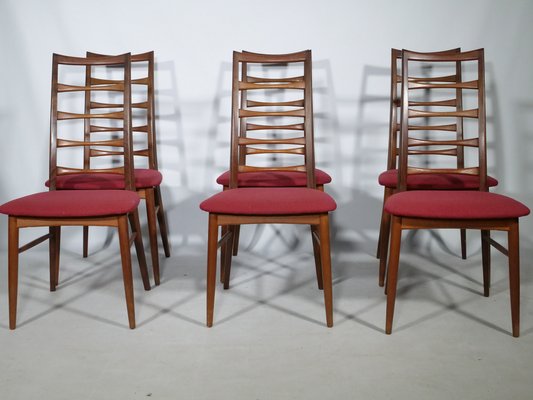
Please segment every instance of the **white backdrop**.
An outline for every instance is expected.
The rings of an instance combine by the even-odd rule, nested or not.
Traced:
[[[0,124],[2,139],[0,163],[0,202],[44,189],[43,182],[47,179],[50,76],[52,52],[82,56],[87,51],[112,54],[155,50],[160,162],[164,176],[164,194],[173,242],[205,241],[206,220],[197,203],[217,189],[214,177],[228,165],[228,123],[231,51],[242,49],[270,54],[312,49],[314,62],[315,116],[318,166],[330,172],[335,180],[328,188],[340,204],[334,222],[337,230],[355,232],[354,240],[368,241],[369,252],[374,244],[379,218],[381,190],[375,179],[386,164],[390,48],[394,47],[423,51],[434,51],[458,47],[466,50],[484,47],[486,51],[487,75],[488,128],[491,146],[489,165],[492,173],[500,179],[499,192],[513,194],[531,206],[533,202],[533,123],[533,2],[526,0],[369,1],[253,0],[198,1],[130,0],[81,1],[77,0],[0,0]],[[0,219],[0,247],[6,246],[6,217]],[[522,238],[532,232],[530,217],[522,223]]]

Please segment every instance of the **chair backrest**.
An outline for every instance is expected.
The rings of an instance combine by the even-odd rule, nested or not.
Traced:
[[[131,105],[133,117],[132,115],[133,153],[134,157],[142,157],[147,158],[148,169],[158,169],[157,154],[157,146],[155,122],[155,100],[154,77],[154,51],[136,54],[131,54],[131,63],[132,71],[131,75],[132,93],[133,100]],[[108,155],[109,152],[93,149],[87,146],[84,155],[84,166],[89,167],[92,158]],[[118,102],[113,104],[97,102],[87,99],[87,110],[103,108],[120,108],[124,105]],[[108,84],[115,83],[121,83],[120,79],[102,79],[94,78],[91,74],[91,69],[88,68],[87,82],[99,82]],[[87,52],[87,58],[109,56],[101,54]],[[92,131],[87,126],[86,135],[86,140],[90,140]],[[137,93],[136,87],[145,87],[141,93]],[[141,70],[141,74],[135,74],[136,70]],[[144,121],[139,125],[138,120]],[[140,96],[140,100],[135,98]],[[146,112],[138,112],[144,110]]]
[[[129,53],[118,56],[95,56],[90,58],[72,57],[57,54],[53,54],[50,127],[50,169],[49,174],[50,190],[56,190],[56,177],[62,175],[105,173],[124,174],[126,190],[134,190],[131,120],[131,58]],[[112,157],[111,166],[92,167],[75,154],[66,154],[68,150],[82,149],[84,154],[88,148],[92,149],[96,148]],[[90,112],[94,108],[90,106],[92,93],[97,93],[102,97],[121,97],[120,106],[98,107],[98,112]],[[93,77],[88,79],[92,74],[91,69],[104,69],[112,66],[115,72],[120,68],[121,79],[110,81]],[[87,132],[95,133],[93,138]],[[79,126],[82,120],[83,127]]]
[[[231,133],[230,189],[237,187],[237,173],[263,171],[292,171],[306,173],[307,187],[315,188],[313,125],[312,94],[312,69],[311,50],[301,52],[277,55],[260,54],[243,51],[233,53],[232,106]],[[271,157],[269,165],[250,164],[251,155],[266,155]],[[297,156],[302,156],[304,161],[289,165],[280,165],[282,160],[293,159]]]
[[[475,51],[444,53],[422,53],[402,50],[402,68],[400,156],[399,190],[406,190],[407,174],[440,174],[444,173],[463,174],[478,176],[480,190],[487,191],[486,140],[485,93],[484,84],[484,50],[480,49]],[[413,76],[412,72],[422,65],[435,64],[442,69],[447,66],[451,69],[457,69],[455,74],[447,76]],[[442,167],[442,158],[457,157],[460,149],[473,148],[477,150],[471,160],[472,166],[466,168],[462,154],[459,162],[453,162],[451,167]],[[423,166],[415,165],[415,159],[420,156],[440,159]],[[417,95],[422,91],[429,91],[438,99],[430,102],[422,100]],[[457,94],[466,90],[474,92],[475,96],[469,95]],[[463,100],[469,100],[469,107],[463,107]],[[463,126],[463,119],[471,121]],[[455,99],[446,97],[451,92]],[[449,111],[449,107],[454,107],[455,111]],[[424,124],[415,123],[422,119]],[[469,75],[465,81],[464,75]],[[426,137],[421,137],[422,132]]]
[[[387,170],[395,169],[399,166],[397,161],[399,154],[399,139],[400,123],[399,119],[401,103],[401,91],[402,77],[401,70],[402,50],[391,48],[391,57],[390,108],[389,131],[389,139],[387,165]],[[461,79],[461,64],[460,61],[456,63],[454,75],[432,77],[433,80],[437,79],[444,82],[454,82]],[[462,106],[462,89],[457,89],[454,97],[447,103],[442,105],[460,110]],[[457,166],[460,167],[464,166],[464,154],[463,147],[459,145],[457,148]],[[462,130],[463,128],[462,117],[457,117],[455,129],[459,141],[462,137]],[[435,55],[444,54],[452,54],[460,52],[460,48],[430,53]],[[425,100],[426,106],[431,106],[434,102],[426,96]]]

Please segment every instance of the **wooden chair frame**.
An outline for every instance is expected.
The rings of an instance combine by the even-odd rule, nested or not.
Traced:
[[[133,156],[148,157],[148,168],[158,171],[155,113],[154,55],[154,51],[143,53],[131,55],[131,63],[147,63],[147,76],[131,80],[131,84],[147,86],[147,96],[146,101],[132,104],[132,109],[146,109],[147,121],[146,125],[132,127],[132,132],[139,132],[147,135],[147,148],[133,151]],[[168,229],[165,215],[160,185],[152,187],[140,188],[136,189],[141,199],[145,200],[152,264],[155,284],[160,285],[160,274],[158,248],[157,229],[158,223],[165,256],[170,258],[170,247],[168,237]],[[84,153],[84,166],[89,169],[91,157],[102,155],[102,151],[96,151],[86,146]],[[123,106],[119,104],[103,104],[92,102],[89,95],[86,100],[86,113],[92,109],[109,106]],[[88,257],[88,227],[84,227],[83,236],[83,256]],[[86,124],[85,131],[85,140],[90,140],[91,132],[90,124]],[[87,52],[87,57],[100,57],[105,55]],[[92,80],[90,69],[87,69],[87,81]],[[112,80],[107,80],[108,84],[117,82]]]
[[[238,172],[262,170],[278,171],[287,170],[306,172],[307,188],[316,189],[314,170],[313,116],[312,109],[312,79],[311,50],[301,52],[281,55],[270,55],[247,52],[233,52],[232,110],[231,131],[230,182],[228,190],[238,190]],[[332,287],[328,212],[306,215],[235,215],[209,212],[207,263],[207,327],[213,326],[216,277],[217,248],[222,247],[221,262],[221,279],[224,283],[224,289],[228,288],[236,228],[243,224],[305,224],[311,226],[318,284],[324,292],[327,327],[333,327]],[[259,144],[257,140],[249,139],[241,133],[248,117],[259,116],[291,116],[296,115],[304,118],[303,126],[299,127],[305,135],[304,141],[294,141],[303,146],[304,165],[300,166],[262,168],[247,166],[245,154],[257,153],[257,149],[248,150],[247,145]],[[244,110],[242,104],[255,106],[255,102],[249,102],[243,92],[260,88],[267,83],[269,88],[290,89],[302,89],[304,94],[303,108],[295,112],[268,112]],[[290,78],[272,81],[256,79],[251,83],[246,79],[239,81],[239,65],[253,63],[269,63],[274,64],[304,62],[304,77],[299,77],[297,81]],[[274,150],[271,152],[295,154],[290,151]],[[291,143],[290,140],[278,140],[273,143]],[[222,227],[222,235],[219,240],[218,227]],[[287,105],[283,103],[271,103],[270,105]],[[247,77],[245,68],[242,76]]]
[[[109,57],[96,57],[92,59],[53,55],[51,109],[50,154],[50,191],[56,190],[56,177],[60,174],[72,174],[78,172],[86,172],[86,168],[79,170],[57,166],[57,149],[63,147],[88,146],[92,143],[85,141],[77,142],[59,139],[57,130],[58,120],[102,118],[122,119],[124,123],[123,130],[124,166],[100,172],[124,173],[127,190],[132,190],[133,186],[131,166],[132,162],[132,155],[130,151],[131,129],[130,53],[121,56]],[[118,231],[129,326],[131,329],[135,328],[135,314],[130,250],[131,244],[135,243],[143,283],[145,290],[150,290],[150,286],[144,253],[137,209],[129,214],[95,217],[74,218],[64,217],[52,217],[48,218],[9,216],[8,273],[9,323],[10,329],[16,329],[19,254],[49,239],[50,265],[50,290],[55,291],[58,284],[59,269],[61,226],[103,226],[116,227]],[[85,91],[93,90],[90,86],[75,86],[58,83],[58,73],[59,65],[85,66],[108,65],[124,65],[124,82],[120,84],[99,85],[98,90],[122,91],[124,95],[123,111],[104,114],[77,114],[58,111],[58,94],[62,92]],[[49,233],[19,247],[19,229],[32,227],[49,227]],[[132,228],[132,235],[129,234],[128,218]],[[118,146],[115,140],[113,146]]]
[[[402,50],[393,48],[391,51],[391,69],[390,104],[389,133],[389,140],[387,156],[387,170],[394,170],[398,168],[397,159],[399,155],[399,150],[398,135],[400,128],[398,121],[398,110],[401,106],[401,95],[398,94],[398,85],[402,83],[402,76],[398,74],[397,62],[402,59]],[[381,260],[381,254],[387,250],[386,247],[383,249],[382,243],[390,232],[391,218],[384,210],[384,206],[388,198],[398,190],[393,188],[385,186],[382,205],[382,210],[376,257]],[[466,229],[460,229],[461,257],[467,259]],[[463,146],[457,146],[457,168],[464,168],[464,151]],[[456,123],[457,140],[463,139],[463,121],[462,117],[458,117]],[[386,265],[386,258],[380,263],[379,280],[379,286],[384,286],[384,281]],[[461,89],[456,89],[455,109],[460,110],[462,107],[462,93]],[[441,77],[444,79],[461,80],[461,63],[457,61],[455,77]],[[433,53],[435,54],[452,54],[460,52],[460,48],[447,50]],[[426,105],[430,105],[434,102],[428,101]]]
[[[509,268],[512,333],[514,337],[519,337],[519,302],[520,292],[519,269],[519,231],[518,218],[486,219],[431,219],[419,217],[409,217],[393,215],[391,233],[389,259],[387,273],[387,304],[385,332],[389,335],[392,331],[392,327],[397,285],[402,230],[423,229],[476,229],[481,231],[483,276],[484,295],[488,297],[490,286],[490,248],[491,244],[509,258]],[[478,134],[476,139],[448,141],[447,145],[464,145],[478,148],[478,167],[468,168],[458,168],[455,172],[475,175],[479,176],[479,191],[488,191],[487,178],[485,90],[484,85],[484,51],[482,49],[454,54],[443,54],[419,53],[403,50],[402,59],[402,96],[401,117],[399,191],[406,191],[407,175],[411,173],[444,173],[450,171],[442,169],[426,170],[410,167],[408,163],[409,153],[409,118],[416,117],[417,111],[409,109],[409,93],[412,85],[425,85],[430,88],[438,87],[439,83],[425,82],[421,83],[409,78],[409,61],[446,62],[454,62],[477,61],[477,80],[468,82],[461,81],[445,84],[450,88],[464,88],[477,90],[478,96],[477,110],[463,110],[452,112],[429,111],[427,115],[432,117],[453,116],[465,116],[478,119]],[[508,235],[508,250],[490,238],[490,230],[506,231]],[[427,142],[428,146],[437,144]]]

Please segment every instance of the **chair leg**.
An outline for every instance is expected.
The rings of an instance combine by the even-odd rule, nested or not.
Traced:
[[[134,304],[133,281],[131,265],[131,259],[129,238],[128,229],[128,223],[125,216],[120,216],[118,219],[118,228],[123,277],[129,325],[130,329],[135,329],[135,308]]]
[[[9,308],[9,328],[13,330],[16,326],[17,299],[18,287],[18,272],[19,250],[19,229],[17,226],[17,218],[12,216],[9,217],[8,236],[8,286]]]
[[[319,234],[322,272],[324,299],[326,315],[326,321],[327,327],[333,327],[333,309],[332,286],[331,262],[329,228],[329,216],[326,214],[320,216]]]
[[[89,227],[87,226],[83,226],[83,248],[82,255],[83,253],[83,258],[87,258],[88,256],[88,245]]]
[[[460,229],[460,233],[461,251],[461,255],[462,259],[467,259],[467,254],[466,235],[466,229]]]
[[[384,226],[386,223],[390,224],[390,216],[389,218],[389,222],[386,221],[386,213],[384,209],[385,202],[389,198],[392,193],[392,189],[385,187],[384,189],[384,193],[382,205],[382,211],[380,223],[380,228],[379,232],[377,248],[376,253],[376,258],[380,259],[381,255],[381,252],[383,236]]]
[[[49,251],[50,263],[49,267],[50,271],[50,291],[55,291],[58,284],[59,272],[60,248],[60,241],[61,229],[60,225],[55,227],[49,227],[49,232],[50,236],[49,241]]]
[[[381,252],[379,259],[380,261],[379,268],[379,272],[378,283],[380,287],[384,287],[385,283],[385,278],[387,266],[387,253],[389,242],[390,231],[391,223],[391,215],[385,212],[382,217],[384,222],[382,223],[381,232],[380,250]]]
[[[219,278],[221,283],[225,283],[226,265],[226,249],[227,249],[225,245],[224,245],[222,246],[221,247],[221,254],[220,271]],[[222,226],[221,227],[221,238],[225,236],[228,231],[229,227],[228,225],[224,225]]]
[[[402,231],[401,222],[401,218],[393,216],[392,219],[392,225],[389,258],[389,263],[387,271],[387,295],[386,318],[386,325],[385,332],[389,335],[392,331],[392,327],[396,294],[398,275],[399,261],[401,242],[401,235]]]
[[[168,237],[168,228],[162,198],[160,186],[156,186],[154,189],[155,203],[157,210],[157,217],[163,246],[165,255],[166,258],[170,257],[170,249]]]
[[[238,255],[239,243],[240,229],[240,225],[235,225],[233,241],[233,256],[237,256]]]
[[[143,284],[145,290],[150,290],[149,274],[148,273],[141,232],[138,212],[137,208],[128,216],[132,230],[135,235],[134,241],[141,275]]]
[[[316,272],[317,282],[319,290],[323,290],[323,281],[322,274],[321,257],[320,244],[317,239],[316,235],[320,233],[315,225],[310,225],[313,248],[314,257]]]
[[[158,247],[156,219],[156,209],[154,192],[154,188],[146,188],[145,191],[145,198],[147,217],[151,258],[155,284],[157,287],[160,283],[160,275],[159,260]]]
[[[228,227],[229,233],[230,231],[230,236],[223,245],[224,254],[223,258],[221,255],[221,265],[223,262],[223,269],[224,273],[223,282],[223,287],[225,290],[229,289],[229,284],[231,273],[232,260],[234,244],[235,230],[238,225],[233,225]]]
[[[209,214],[208,238],[207,255],[207,299],[206,306],[207,310],[206,323],[207,327],[212,327],[213,323],[216,277],[216,271],[218,232],[218,227],[217,216],[214,214]]]
[[[482,230],[481,233],[482,258],[483,276],[483,282],[484,296],[488,297],[490,293],[491,279],[491,258],[490,253],[491,249],[490,242],[490,230]]]
[[[511,225],[508,234],[508,246],[509,268],[510,294],[512,325],[512,335],[515,337],[519,337],[520,331],[519,325],[520,317],[520,272],[519,249],[519,227],[518,220],[514,220]]]

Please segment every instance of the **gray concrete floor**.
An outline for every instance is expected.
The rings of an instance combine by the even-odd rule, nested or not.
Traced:
[[[482,297],[479,246],[473,235],[470,242],[470,257],[464,261],[432,240],[414,250],[405,245],[402,255],[399,288],[393,335],[384,335],[385,298],[377,283],[377,261],[372,255],[374,241],[364,244],[357,238],[337,236],[334,249],[334,328],[326,329],[322,293],[317,289],[309,239],[290,244],[242,246],[241,254],[235,259],[231,290],[217,289],[214,328],[205,328],[205,242],[175,240],[172,258],[162,260],[163,284],[145,293],[134,263],[137,329],[128,329],[116,238],[104,249],[96,248],[87,260],[80,259],[78,238],[69,242],[69,231],[65,232],[58,292],[49,293],[46,246],[33,249],[21,256],[19,294],[18,329],[8,331],[6,278],[0,280],[0,385],[3,399],[362,399],[533,399],[533,279],[530,242],[522,240],[522,336],[516,340],[511,334],[506,258],[493,251],[492,297]],[[5,253],[2,254],[2,275],[6,276]]]

